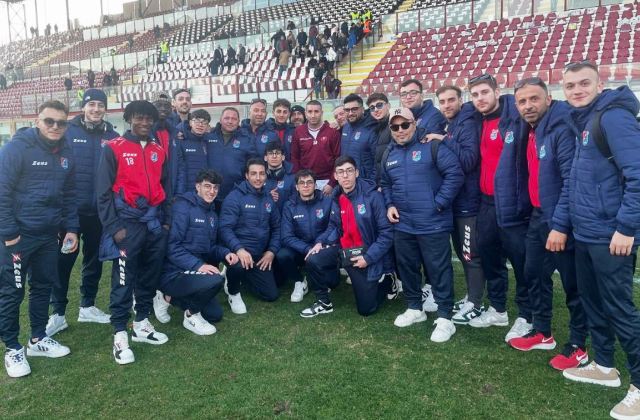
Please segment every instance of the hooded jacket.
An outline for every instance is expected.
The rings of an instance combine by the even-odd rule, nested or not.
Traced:
[[[277,124],[273,118],[269,118],[266,122],[269,126],[271,130],[275,132],[280,142],[284,149],[285,153],[285,159],[290,162],[291,159],[291,147],[293,136],[295,129],[293,125],[288,123],[282,124]],[[280,138],[280,133],[282,133],[282,138]]]
[[[635,118],[640,108],[640,104],[632,91],[626,85],[613,90],[604,90],[590,106],[574,109],[571,114],[573,121],[580,134],[577,139],[575,156],[571,170],[569,192],[570,212],[574,235],[577,240],[592,243],[609,244],[615,231],[627,236],[634,236],[636,246],[640,237],[640,220],[638,216],[640,209],[640,127]],[[598,112],[604,110],[600,120],[602,132],[609,145],[616,164],[609,161],[601,154],[592,138],[593,116]]]
[[[281,169],[276,171],[267,168],[267,179],[264,187],[270,192],[276,188],[279,195],[276,206],[280,213],[282,213],[282,209],[289,200],[292,195],[296,194],[295,183],[295,176],[292,172],[292,164],[285,161]]]
[[[14,239],[23,234],[39,235],[57,235],[61,230],[77,233],[79,226],[77,207],[73,153],[63,139],[58,142],[58,146],[52,147],[41,138],[37,127],[18,131],[8,143],[0,149],[0,223],[0,239],[6,241]]]
[[[182,133],[183,139],[176,141],[176,159],[177,171],[176,194],[181,194],[193,190],[198,172],[203,169],[207,168],[208,160],[207,153],[207,149],[209,133],[205,133],[199,137],[192,132],[190,124],[186,121],[178,125],[177,130]]]
[[[425,100],[421,106],[416,108],[412,108],[411,111],[416,122],[417,127],[424,129],[426,133],[444,134],[447,122],[444,116],[440,112],[439,110],[434,107],[432,100]]]

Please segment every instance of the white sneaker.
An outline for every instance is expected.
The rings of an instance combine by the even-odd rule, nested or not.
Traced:
[[[32,372],[31,371],[30,366],[25,356],[25,351],[23,346],[20,350],[8,349],[5,353],[4,361],[6,370],[9,377],[16,378],[28,375]]]
[[[468,324],[469,325],[476,328],[484,328],[492,326],[508,326],[508,314],[506,311],[501,313],[496,311],[491,305],[488,309],[479,316],[470,320]]]
[[[343,268],[339,268],[341,269],[339,271],[341,276],[345,276],[346,277],[345,281],[347,285],[348,284],[351,285],[352,283],[347,271]]]
[[[455,302],[453,306],[452,312],[456,313],[457,312],[468,302],[468,295],[464,295],[466,296],[462,299]]]
[[[234,314],[245,314],[247,313],[247,309],[245,304],[242,299],[241,294],[242,293],[236,293],[238,294],[228,296],[228,301],[230,305],[231,309]]]
[[[408,309],[401,314],[397,316],[393,324],[398,327],[406,327],[419,322],[423,322],[427,320],[427,315],[423,311],[414,309]]]
[[[56,358],[63,357],[70,354],[70,350],[67,346],[62,345],[55,340],[49,337],[44,337],[37,342],[33,344],[29,339],[26,352],[27,356],[39,356],[52,358]]]
[[[140,342],[158,345],[166,343],[168,341],[168,337],[166,334],[156,331],[153,325],[149,321],[147,317],[141,321],[137,322],[133,321],[132,341],[136,342]]]
[[[430,338],[432,342],[441,343],[448,341],[451,337],[456,331],[456,327],[451,320],[444,318],[438,318],[433,322],[436,327],[433,331]]]
[[[65,316],[63,314],[62,316],[54,313],[50,316],[46,326],[46,332],[47,336],[51,337],[57,333],[64,330],[68,328],[68,324],[67,324]]]
[[[183,326],[188,330],[198,335],[212,335],[217,331],[215,326],[210,323],[202,317],[201,313],[192,314],[191,316],[187,316],[187,311],[184,312]]]
[[[437,312],[438,306],[435,302],[432,292],[431,284],[425,284],[422,289],[423,311],[426,312]]]
[[[521,337],[525,335],[530,331],[531,331],[533,327],[531,323],[527,323],[526,319],[522,318],[523,317],[518,317],[515,321],[513,325],[505,337],[505,342],[509,342],[511,339]]]
[[[158,321],[164,324],[168,323],[172,319],[168,311],[171,304],[166,301],[162,292],[160,291],[156,291],[156,295],[153,299],[153,307],[155,316]]]
[[[113,352],[114,358],[117,363],[122,365],[132,363],[136,360],[133,353],[129,346],[128,340],[128,336],[126,331],[118,331],[114,336]]]
[[[290,300],[295,303],[297,302],[301,302],[306,294],[308,293],[308,286],[306,278],[301,282],[295,282],[294,289],[291,295]]]
[[[79,312],[78,318],[78,322],[80,322],[106,324],[110,323],[110,315],[104,312],[95,306],[89,307],[80,307]]]

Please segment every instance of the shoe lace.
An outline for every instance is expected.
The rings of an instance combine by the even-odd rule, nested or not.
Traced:
[[[568,358],[572,357],[578,350],[580,350],[578,346],[574,344],[566,343],[561,353],[564,356]]]
[[[55,347],[59,347],[60,345],[58,342],[51,338],[47,336],[37,342],[36,344],[40,344],[46,347],[50,347],[48,348]]]
[[[22,363],[25,359],[24,351],[16,351],[9,355],[10,359],[15,363]]]
[[[637,390],[631,391],[629,391],[625,397],[621,402],[624,406],[630,407],[634,405],[640,398],[640,390],[635,389]]]

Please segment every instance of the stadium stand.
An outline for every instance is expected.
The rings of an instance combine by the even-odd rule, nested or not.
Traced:
[[[10,44],[0,46],[0,63],[12,63],[15,65],[21,65],[25,67],[45,58],[51,54],[51,48],[78,42],[82,41],[81,31],[72,31],[49,35],[48,37],[41,36],[25,40],[16,41]]]

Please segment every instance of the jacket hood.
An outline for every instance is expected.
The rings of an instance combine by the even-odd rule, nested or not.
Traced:
[[[424,101],[420,107],[412,108],[411,107],[411,111],[416,121],[432,109],[434,109],[433,101],[429,99],[428,99]]]
[[[502,121],[512,121],[515,119],[519,119],[520,115],[515,104],[515,99],[514,95],[510,94],[502,94],[499,99],[501,112],[500,117]]]
[[[40,136],[39,131],[36,127],[26,128],[28,129],[18,130],[13,137],[11,141],[20,141],[24,143],[30,147],[41,147],[45,149],[50,150],[50,148]],[[58,142],[59,150],[68,149],[64,135],[61,140]]]
[[[567,125],[573,134],[578,135],[578,131],[575,127],[570,117],[571,110],[571,106],[564,101],[559,101],[553,100],[549,108],[546,113],[540,121],[536,130],[542,130],[541,132],[545,134],[549,133],[559,126],[563,125]]]
[[[462,105],[461,109],[457,115],[456,114],[455,120],[458,124],[468,120],[472,119],[476,119],[478,114],[472,102],[467,102]]]
[[[76,115],[73,119],[69,121],[69,124],[75,126],[82,128],[84,128],[82,123],[82,119],[83,115],[81,113],[80,115]],[[103,121],[105,125],[105,131],[113,131],[114,129],[113,125],[109,122],[105,120],[103,120]]]
[[[267,193],[265,188],[263,187],[261,192],[258,192],[246,179],[238,184],[237,183],[237,187],[242,193],[247,194],[253,194],[257,196],[264,195]]]
[[[272,117],[266,120],[265,124],[267,124],[269,128],[271,128],[275,130],[280,130],[285,129],[294,128],[292,124],[288,123],[280,124],[276,123],[275,119]]]
[[[188,121],[184,121],[177,125],[177,130],[182,132],[185,140],[196,141],[204,141],[204,140],[208,133],[206,131],[203,135],[199,136],[195,135],[191,130],[190,123],[189,125]]]
[[[347,121],[348,125],[349,123],[353,129],[362,128],[376,128],[379,122],[374,118],[373,117],[368,109],[364,111],[364,113],[362,118],[360,120],[353,124]]]
[[[628,86],[621,86],[615,89],[606,89],[598,96],[595,102],[595,109],[599,111],[612,106],[626,109],[635,116],[637,116],[640,109],[640,103],[633,92],[629,88]]]
[[[190,191],[185,193],[181,194],[176,197],[176,200],[184,200],[192,205],[196,205],[202,208],[207,210],[211,209],[214,205],[213,203],[210,204],[205,202],[202,198],[198,196],[196,192]]]
[[[356,185],[353,191],[352,191],[346,195],[350,196],[359,195],[357,194],[370,195],[373,191],[377,190],[377,184],[372,180],[362,178],[358,177],[356,180]],[[332,195],[335,200],[343,193],[342,187],[338,185],[334,190]]]
[[[322,191],[316,189],[314,192],[314,198],[308,201],[303,201],[300,197],[299,193],[292,194],[290,200],[294,205],[301,204],[312,204],[317,202],[322,199],[323,195]]]

